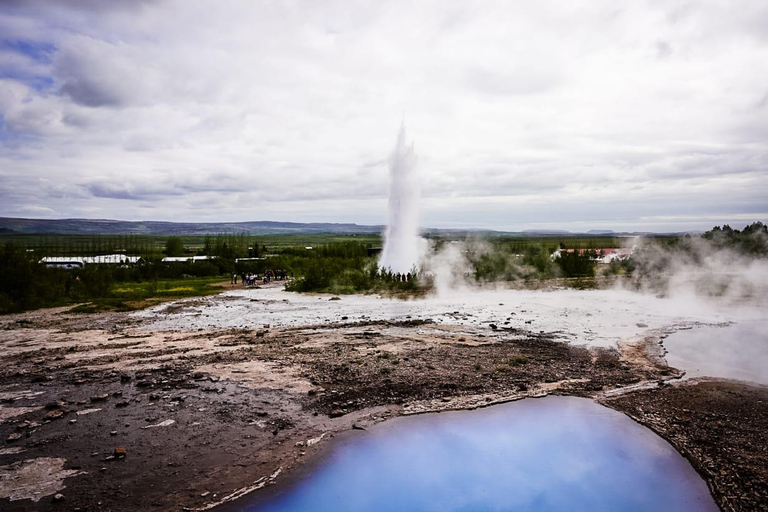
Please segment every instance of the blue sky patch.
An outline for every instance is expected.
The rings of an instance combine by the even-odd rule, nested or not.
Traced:
[[[56,46],[50,43],[28,40],[0,39],[0,49],[9,50],[26,56],[40,63],[50,63],[52,55],[56,50]]]

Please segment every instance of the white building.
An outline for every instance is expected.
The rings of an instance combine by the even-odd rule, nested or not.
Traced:
[[[84,258],[72,257],[44,257],[39,262],[49,268],[54,268],[75,269],[84,267],[85,263]]]
[[[102,264],[117,265],[136,264],[141,260],[141,256],[129,256],[122,254],[112,254],[110,255],[84,256],[74,257],[44,257],[38,262],[50,268],[63,268],[68,269],[81,268],[88,264]]]
[[[204,261],[209,260],[216,259],[216,256],[183,256],[179,257],[164,257],[161,262],[191,262]]]

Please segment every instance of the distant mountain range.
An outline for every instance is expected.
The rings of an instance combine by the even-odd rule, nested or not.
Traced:
[[[87,235],[94,234],[171,235],[198,235],[228,233],[247,233],[253,235],[303,233],[320,233],[359,234],[380,233],[384,230],[384,226],[365,226],[348,223],[302,223],[266,221],[207,223],[148,221],[127,221],[96,219],[29,219],[0,217],[0,234],[74,234]]]
[[[127,221],[100,219],[32,219],[0,217],[0,235],[25,234],[107,235],[129,234],[134,235],[197,235],[231,233],[246,233],[251,235],[324,233],[331,234],[381,234],[386,227],[382,225],[360,225],[352,223],[306,223],[263,221],[207,223],[148,221]],[[455,235],[482,234],[492,236],[532,236],[549,237],[585,235],[590,236],[622,236],[651,235],[654,233],[624,232],[616,232],[609,230],[594,230],[578,233],[562,230],[527,230],[520,232],[509,232],[475,229],[446,229],[428,228],[423,230],[424,234],[439,235]]]

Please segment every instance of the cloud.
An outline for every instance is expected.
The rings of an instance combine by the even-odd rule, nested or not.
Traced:
[[[550,227],[703,229],[721,215],[724,222],[768,210],[766,86],[763,78],[768,72],[768,9],[759,1],[742,0],[732,4],[656,1],[618,5],[610,1],[513,5],[503,2],[471,6],[461,2],[251,2],[224,0],[214,8],[198,0],[121,1],[4,1],[0,12],[0,180],[13,185],[1,191],[0,215],[22,215],[31,203],[70,216],[136,218],[143,215],[194,220],[300,219],[381,223],[386,220],[387,159],[403,116],[419,157],[425,225],[509,228]]]

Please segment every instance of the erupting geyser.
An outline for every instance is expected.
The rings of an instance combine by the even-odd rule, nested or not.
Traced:
[[[406,145],[404,125],[401,125],[395,149],[390,158],[391,183],[389,201],[389,220],[385,235],[384,249],[379,263],[381,267],[397,273],[406,273],[411,272],[418,262],[421,243],[419,235],[419,200],[420,194],[418,178],[416,170],[416,156],[412,145]]]

